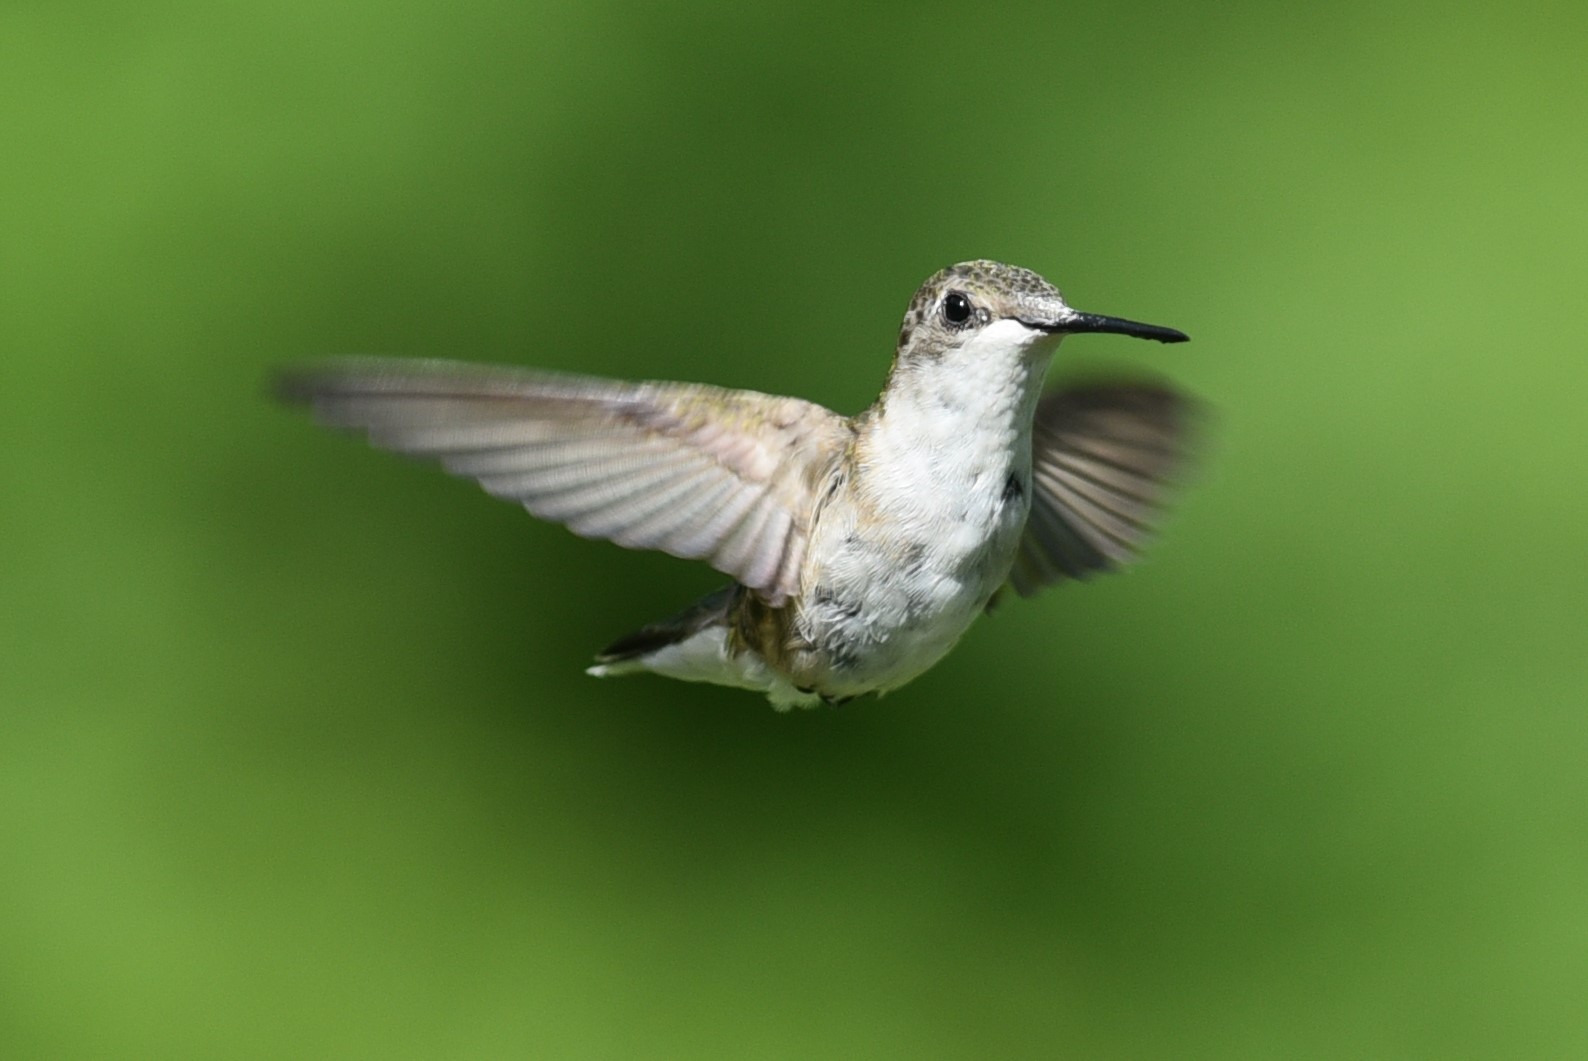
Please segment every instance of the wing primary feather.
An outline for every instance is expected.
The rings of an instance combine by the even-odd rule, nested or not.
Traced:
[[[496,495],[518,501],[542,518],[566,521],[625,504],[671,485],[678,480],[696,477],[698,470],[685,461],[678,461],[673,467],[628,469],[619,475],[576,483],[545,491],[537,490],[531,476],[514,480],[514,489]]]
[[[686,469],[665,479],[637,477],[629,489],[581,512],[575,521],[570,519],[570,525],[583,534],[605,537],[631,548],[663,548],[655,535],[644,530],[647,521],[674,506],[677,495],[699,490],[701,486],[699,469]]]
[[[704,551],[715,551],[759,498],[759,492],[752,487],[741,485],[725,492],[719,501],[717,509],[703,520],[697,532],[702,544]]]
[[[818,478],[854,436],[852,422],[810,402],[691,384],[627,383],[590,377],[435,361],[354,358],[281,374],[277,392],[284,400],[308,405],[327,426],[363,430],[374,445],[414,456],[435,458],[452,474],[476,479],[489,492],[516,501],[536,516],[569,524],[575,532],[638,548],[654,548],[706,560],[732,576],[780,599],[797,576]]]
[[[1136,467],[1127,468],[1092,459],[1072,452],[1048,452],[1044,456],[1044,464],[1060,469],[1073,478],[1084,480],[1127,499],[1149,503],[1163,490],[1163,480],[1152,470]]]
[[[594,491],[615,490],[633,483],[644,484],[647,480],[665,481],[677,474],[691,474],[699,470],[703,462],[690,454],[666,450],[653,453],[638,453],[577,466],[561,465],[549,469],[534,467],[520,471],[478,476],[480,482],[494,493],[517,500],[568,498]]]
[[[676,452],[676,447],[664,447],[639,441],[631,446],[621,446],[611,438],[592,435],[587,437],[566,437],[534,444],[467,448],[441,455],[442,465],[455,474],[480,476],[517,471],[541,471],[549,474],[555,471],[579,470],[618,457],[636,456],[661,450]]]
[[[637,537],[654,541],[656,548],[674,555],[702,555],[697,549],[692,554],[689,547],[700,520],[732,490],[741,489],[742,485],[725,478],[715,478],[697,484],[684,479],[671,493],[668,504],[661,506],[633,525],[630,531]]]
[[[767,526],[763,530],[759,547],[762,566],[749,574],[747,584],[768,587],[779,584],[789,558],[788,543],[793,533],[794,523],[787,511],[780,508],[768,508],[770,515]]]
[[[1034,546],[1033,554],[1043,559],[1050,570],[1073,577],[1081,577],[1084,573],[1108,567],[1110,561],[1108,555],[1070,524],[1056,508],[1051,497],[1045,497],[1033,504],[1032,513],[1039,521],[1027,538]]]
[[[1066,521],[1071,526],[1110,561],[1121,562],[1133,556],[1132,544],[1134,537],[1129,528],[1118,521],[1105,511],[1072,491],[1066,489],[1056,497],[1072,517]]]
[[[1078,496],[1084,497],[1116,517],[1140,530],[1145,528],[1148,520],[1154,512],[1154,507],[1144,499],[1123,494],[1091,478],[1074,474],[1072,469],[1065,467],[1062,479],[1064,485]]]
[[[761,579],[754,574],[761,562],[760,550],[762,531],[772,513],[770,506],[756,505],[750,508],[743,518],[733,529],[715,552],[719,562],[741,573],[746,584],[760,587]]]

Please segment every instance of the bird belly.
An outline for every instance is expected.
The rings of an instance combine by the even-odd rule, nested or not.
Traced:
[[[1008,575],[1025,514],[1025,506],[1012,503],[989,508],[987,518],[948,522],[931,535],[882,531],[868,534],[859,524],[851,524],[834,548],[818,553],[825,559],[813,564],[793,624],[799,640],[809,646],[792,660],[795,684],[815,689],[830,700],[897,689],[933,666],[957,643]]]
[[[778,709],[836,702],[899,688],[934,665],[955,645],[1008,575],[1027,512],[1021,491],[988,506],[965,509],[985,515],[934,522],[931,535],[910,524],[885,524],[856,517],[859,510],[845,504],[823,521],[805,570],[800,595],[778,606],[741,587],[718,619],[633,656],[600,663],[588,672],[601,677],[646,671],[681,680],[706,682],[764,692]]]

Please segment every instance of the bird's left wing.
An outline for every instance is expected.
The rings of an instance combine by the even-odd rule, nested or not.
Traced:
[[[1150,531],[1190,453],[1197,408],[1188,398],[1164,386],[1140,383],[1096,383],[1057,389],[1041,398],[1033,428],[1033,496],[1030,514],[1009,579],[1018,594],[1028,596],[1053,583],[1118,568],[1131,561]]]
[[[778,603],[796,591],[801,559],[825,480],[852,437],[848,420],[812,402],[690,384],[640,383],[439,361],[357,357],[283,373],[277,387],[284,399],[310,405],[319,421],[334,427],[363,429],[376,447],[438,460],[451,473],[474,478],[491,494],[521,503],[531,514],[563,524],[583,536],[704,561]]]

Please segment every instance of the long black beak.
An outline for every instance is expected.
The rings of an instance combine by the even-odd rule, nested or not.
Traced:
[[[1112,317],[1074,311],[1070,312],[1061,319],[1051,321],[1022,319],[1021,323],[1033,328],[1055,333],[1107,332],[1121,334],[1143,339],[1152,339],[1166,343],[1188,342],[1189,336],[1179,330]]]

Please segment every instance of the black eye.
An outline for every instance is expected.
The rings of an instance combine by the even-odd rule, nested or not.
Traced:
[[[970,319],[972,311],[971,303],[966,296],[958,292],[951,292],[943,299],[942,310],[944,320],[953,325],[963,324]]]

